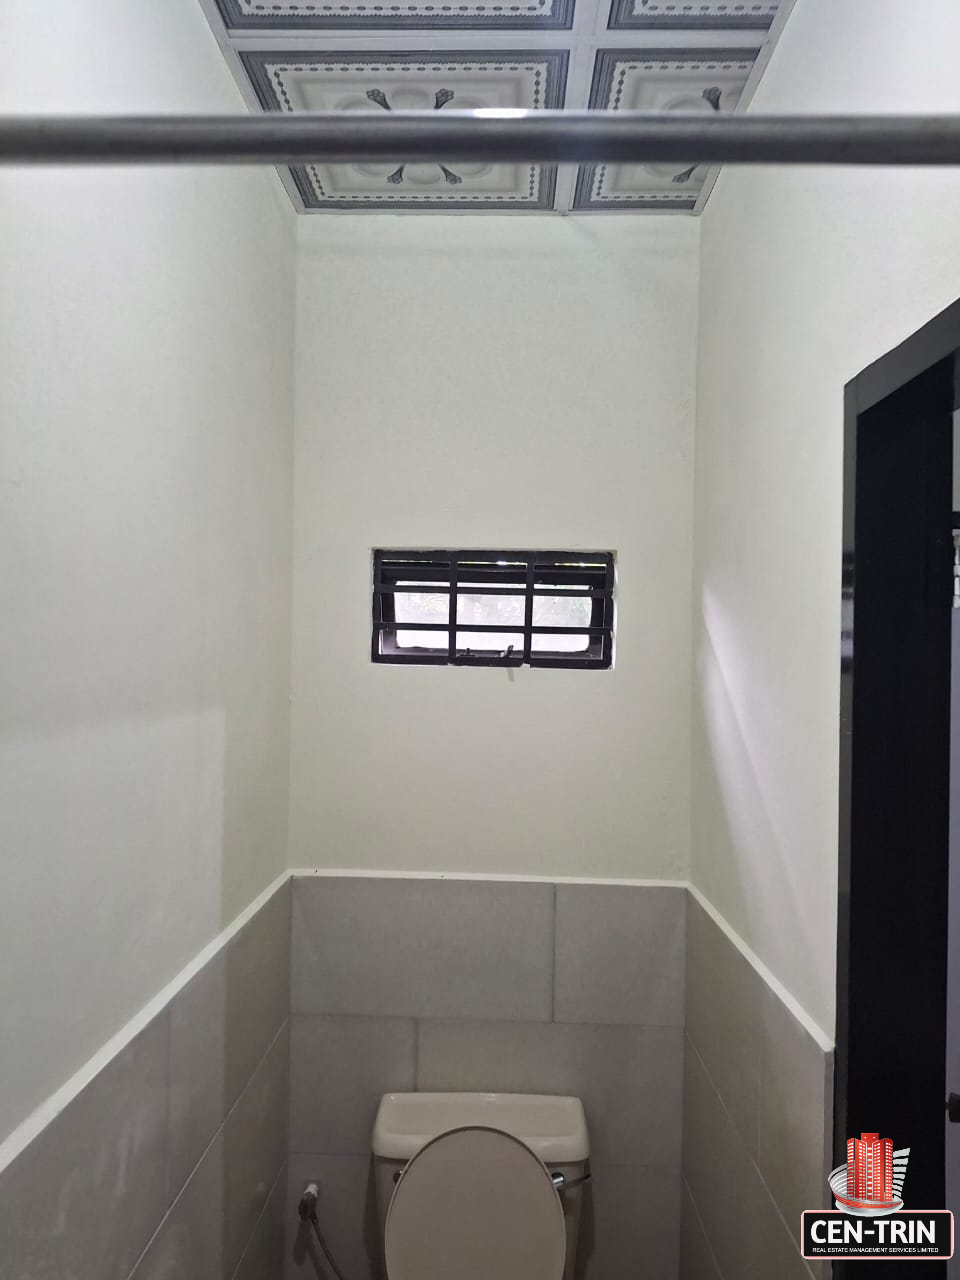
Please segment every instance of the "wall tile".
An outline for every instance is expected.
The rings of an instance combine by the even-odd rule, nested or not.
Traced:
[[[687,1034],[698,1051],[714,1085],[723,1100],[752,1156],[757,1157],[759,1140],[759,1101],[763,998],[767,988],[760,976],[696,901],[690,897],[687,914],[686,1010]]]
[[[288,1075],[285,1032],[279,1037],[289,1005],[289,891],[286,886],[172,999],[167,1009],[101,1072],[0,1177],[0,1274],[4,1280],[126,1280],[134,1266],[136,1280],[231,1276],[286,1153]],[[264,1221],[258,1228],[279,1266],[282,1195],[277,1195],[271,1236]],[[218,1134],[232,1100],[237,1105]],[[257,1262],[257,1280],[263,1280],[263,1268]]]
[[[219,1133],[195,1169],[162,1223],[129,1280],[196,1280],[201,1277],[217,1280],[223,1276],[223,1244],[222,1233],[224,1190],[223,1136]]]
[[[621,1023],[684,1026],[685,907],[687,895],[685,889],[608,886],[557,885],[556,892],[556,963],[554,1016],[557,1021],[589,1023]]]
[[[688,1188],[683,1182],[681,1194],[681,1208],[679,1280],[723,1280],[719,1270]]]
[[[286,1215],[287,1203],[287,1169],[284,1165],[270,1195],[265,1216],[267,1235],[267,1259],[266,1280],[280,1280],[283,1274],[285,1258]],[[252,1274],[248,1280],[257,1280]],[[247,1280],[244,1276],[236,1280]]]
[[[689,1045],[685,1063],[683,1173],[723,1277],[728,1280],[810,1280],[811,1275],[742,1138],[713,1087],[696,1049]]]
[[[252,1074],[285,1017],[289,1002],[289,885],[281,887],[224,950],[215,955],[170,1004],[170,1132],[167,1194],[172,1201]]]
[[[384,1280],[372,1160],[370,1155],[338,1156],[301,1154],[292,1156],[289,1163],[285,1220],[287,1224],[285,1280],[314,1280],[329,1273],[312,1231],[297,1221],[297,1205],[304,1186],[309,1180],[319,1183],[318,1219],[325,1238],[343,1274],[353,1280]]]
[[[295,1014],[291,1019],[290,1150],[362,1155],[370,1153],[372,1130],[379,1102],[385,1092],[414,1090],[416,1030],[413,1020],[381,1018],[341,1018]]]
[[[826,1054],[771,990],[764,992],[759,1127],[759,1168],[794,1236],[799,1242],[802,1211],[830,1206],[827,1179],[831,1139],[827,1135],[827,1126],[832,1114],[832,1054]]]
[[[275,1180],[266,1205],[232,1280],[281,1280],[284,1263],[284,1236],[287,1182],[287,1171],[285,1165]]]
[[[742,1145],[746,1159],[746,1185],[760,1205],[751,1241],[765,1237],[777,1248],[784,1230],[795,1244],[800,1238],[800,1212],[827,1202],[826,1176],[831,1138],[832,1054],[825,1054],[698,903],[690,899],[687,922],[687,1032],[691,1049],[688,1053],[706,1079],[708,1092],[721,1101],[721,1115]],[[689,1095],[690,1071],[684,1099],[684,1171],[709,1239],[727,1276],[721,1241],[714,1239],[714,1221],[724,1230],[725,1214],[717,1213],[712,1221],[703,1197],[715,1191],[708,1178],[697,1191],[697,1171],[689,1162],[704,1139],[697,1129],[696,1099]],[[804,1264],[800,1275],[819,1275],[822,1269],[816,1264]],[[695,1248],[693,1239],[684,1248]]]
[[[293,884],[292,1008],[295,1012],[394,1016],[550,1020],[552,1009],[553,941],[553,885],[441,880],[298,877]]]
[[[417,1087],[422,1090],[537,1092],[581,1096],[586,1112],[593,1159],[600,1164],[680,1165],[683,1034],[679,1029],[580,1025],[426,1021],[419,1024]]]
[[[269,1198],[267,1204],[245,1248],[232,1280],[265,1280],[269,1273],[268,1251],[267,1214],[270,1204]]]
[[[287,1015],[289,1006],[290,934],[290,886],[288,880],[230,942],[227,946],[224,1005],[226,1106],[230,1107],[244,1088]]]
[[[168,1019],[165,1011],[116,1056],[0,1176],[0,1254],[4,1280],[126,1280],[165,1213],[165,1198]]]
[[[224,1127],[225,1188],[223,1225],[225,1270],[229,1276],[235,1270],[266,1203],[275,1179],[285,1160],[287,1139],[289,1044],[288,1028],[286,1022],[251,1078],[249,1084],[226,1119]]]
[[[676,1280],[678,1269],[678,1242],[680,1219],[680,1170],[676,1169],[624,1166],[604,1166],[591,1162],[593,1179],[583,1205],[578,1253],[577,1280]]]
[[[173,1201],[221,1124],[227,1110],[225,1010],[226,974],[226,952],[216,954],[173,999],[170,1005],[169,1096],[169,1130],[167,1192],[168,1203]]]

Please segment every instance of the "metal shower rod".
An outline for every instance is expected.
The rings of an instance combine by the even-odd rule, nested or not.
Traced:
[[[106,117],[102,116],[0,116],[0,165],[297,164],[312,162],[470,162],[676,162],[796,165],[960,166],[960,116],[729,116],[721,118],[675,113],[490,109],[458,112],[327,113],[203,116]]]

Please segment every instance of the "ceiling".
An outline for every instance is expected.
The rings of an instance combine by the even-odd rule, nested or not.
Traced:
[[[743,109],[753,92],[794,0],[400,0],[199,0],[250,108],[268,111],[365,111],[466,109],[492,107],[721,112]],[[617,211],[699,213],[709,195],[717,170],[688,163],[637,165],[404,164],[401,157],[391,164],[306,165],[280,171],[295,207],[306,214],[343,211],[588,212]]]

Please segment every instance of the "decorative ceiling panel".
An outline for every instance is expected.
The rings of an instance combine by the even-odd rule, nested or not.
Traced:
[[[614,111],[631,110],[711,114],[734,111],[760,49],[704,50],[675,49],[633,50],[604,49],[597,52],[589,107]],[[574,209],[655,209],[693,211],[709,170],[678,157],[677,162],[650,164],[602,164],[581,166],[575,192]]]
[[[499,107],[538,109],[562,106],[568,58],[566,51],[445,51],[440,55],[424,50],[382,53],[332,52],[324,54],[258,53],[240,55],[264,108],[276,111],[364,111],[469,109]],[[291,171],[306,208],[315,209],[553,209],[557,166],[530,164],[440,164],[404,163],[400,157],[392,164],[312,164]]]
[[[612,0],[608,26],[612,29],[660,28],[681,30],[714,28],[733,29],[769,29],[780,7],[781,0]]]
[[[643,110],[712,113],[744,111],[795,0],[198,0],[251,109],[280,112],[434,110],[485,108]],[[680,157],[675,163],[650,165],[428,164],[407,162],[399,155],[388,164],[316,164],[280,169],[280,177],[298,211],[316,214],[357,211],[502,213],[644,211],[685,215],[702,211],[719,170]]]
[[[216,0],[226,28],[234,32],[370,29],[420,29],[439,28],[487,30],[531,29],[564,30],[572,26],[575,0],[509,0],[505,3],[495,3],[491,0],[457,0],[453,3],[432,2],[392,3],[388,0],[346,0],[342,3],[304,2],[261,3],[256,0]]]

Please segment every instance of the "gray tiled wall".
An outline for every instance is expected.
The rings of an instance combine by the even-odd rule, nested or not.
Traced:
[[[369,1140],[379,1099],[388,1090],[493,1090],[576,1094],[583,1099],[591,1135],[593,1181],[585,1207],[578,1264],[583,1280],[676,1280],[678,1266],[686,893],[683,889],[400,879],[302,877],[293,880],[291,972],[291,1075],[287,1222],[295,1224],[295,1205],[305,1180],[319,1181],[324,1231],[341,1267],[354,1280],[382,1276]],[[286,1255],[289,1280],[314,1280],[317,1274],[310,1237],[291,1231]]]
[[[283,887],[0,1176],[0,1280],[309,1280],[322,1273],[311,1238],[295,1231],[297,1199],[305,1180],[320,1182],[322,1222],[338,1260],[350,1280],[382,1280],[369,1138],[379,1097],[389,1090],[491,1090],[577,1094],[584,1102],[591,1136],[593,1181],[585,1198],[578,1266],[581,1280],[811,1280],[797,1247],[800,1211],[825,1203],[832,1063],[697,902],[682,889],[429,880],[302,877]]]
[[[275,1280],[282,1266],[282,1213],[284,1209],[288,1075],[289,885],[283,886],[257,914],[94,1079],[0,1175],[0,1280]]]
[[[824,1052],[692,896],[687,913],[686,1005],[687,1016],[683,1108],[683,1188],[680,1280],[806,1280],[826,1273],[802,1259],[799,1252],[800,1212],[826,1205],[831,1118],[832,1054]]]

